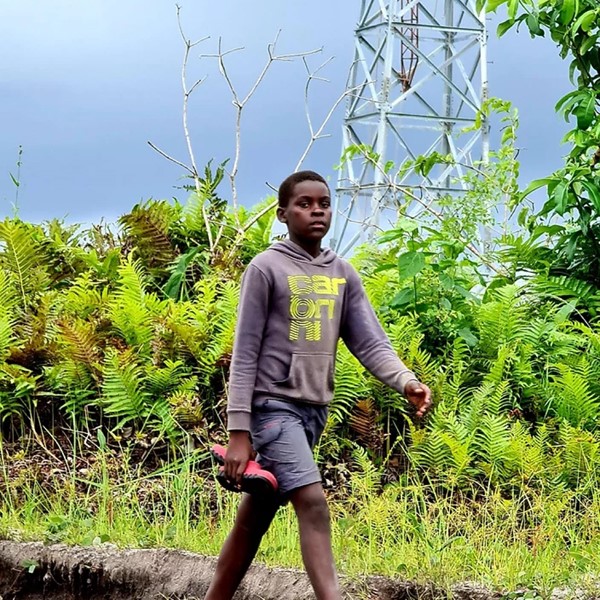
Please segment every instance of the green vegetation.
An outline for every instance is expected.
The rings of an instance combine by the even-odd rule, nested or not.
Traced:
[[[557,109],[576,124],[566,139],[572,146],[564,168],[518,192],[515,143],[519,116],[508,103],[490,100],[482,111],[498,114],[503,126],[503,146],[468,174],[470,191],[461,198],[442,198],[437,209],[417,221],[403,217],[371,247],[358,249],[353,259],[397,352],[433,390],[436,408],[423,423],[413,421],[402,399],[369,376],[342,345],[339,353],[336,394],[318,456],[332,505],[335,549],[343,572],[354,574],[375,572],[444,584],[472,578],[502,590],[530,588],[529,597],[546,596],[555,585],[592,586],[599,570],[600,522],[600,328],[600,252],[600,120],[598,106],[600,11],[593,0],[487,1],[488,10],[507,4],[509,16],[500,33],[523,21],[534,36],[548,32],[572,64],[574,91],[558,102]],[[150,200],[122,216],[118,233],[100,225],[86,231],[56,221],[39,225],[6,218],[0,228],[0,537],[90,544],[109,542],[129,546],[172,546],[216,554],[232,520],[237,499],[224,493],[214,484],[207,446],[225,439],[223,424],[240,273],[252,257],[269,245],[274,214],[269,200],[253,208],[232,210],[216,192],[225,168],[208,166],[195,180],[186,204]],[[287,508],[278,516],[258,559],[271,564],[299,566],[294,519]],[[545,186],[549,198],[536,213],[527,197]],[[423,171],[448,157],[422,157],[410,167]],[[497,233],[493,247],[476,242],[483,227]]]

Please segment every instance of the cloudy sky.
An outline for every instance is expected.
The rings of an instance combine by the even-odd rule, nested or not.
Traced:
[[[22,219],[37,221],[57,217],[73,222],[94,222],[102,218],[113,220],[138,202],[150,198],[184,198],[182,169],[166,160],[148,146],[149,140],[183,163],[188,161],[181,123],[181,63],[183,47],[177,24],[175,4],[168,0],[0,0],[0,217],[14,214],[15,202]],[[207,77],[191,98],[189,124],[198,165],[231,157],[234,149],[234,112],[225,82],[219,75],[215,59],[199,55],[216,53],[219,36],[225,49],[244,48],[228,57],[229,74],[243,97],[266,62],[266,46],[280,30],[279,52],[290,53],[323,47],[322,55],[309,57],[314,68],[330,57],[336,57],[322,72],[331,82],[316,82],[310,102],[314,121],[319,122],[344,88],[353,53],[353,31],[358,16],[359,0],[277,0],[233,1],[181,0],[181,22],[190,39],[209,38],[193,49],[189,64],[189,80]],[[526,32],[495,39],[496,17],[490,21],[490,94],[511,100],[521,113],[520,141],[523,182],[546,174],[560,165],[566,147],[559,145],[567,126],[554,114],[553,105],[569,88],[567,69],[549,40],[531,40]],[[304,67],[301,61],[275,64],[245,110],[238,186],[240,201],[250,205],[269,194],[265,181],[275,185],[294,168],[309,138],[303,109]],[[328,128],[331,138],[320,142],[304,165],[334,177],[341,147],[341,113],[337,113]],[[16,175],[19,145],[23,151],[18,199],[9,174]]]

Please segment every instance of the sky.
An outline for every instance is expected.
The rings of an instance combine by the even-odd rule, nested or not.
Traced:
[[[184,47],[178,27],[175,4],[168,0],[0,0],[0,218],[16,214],[34,223],[56,217],[78,223],[111,222],[147,198],[185,198],[183,169],[159,155],[148,144],[148,140],[182,163],[189,163],[182,126],[181,67]],[[223,49],[245,48],[227,56],[228,71],[241,97],[246,94],[267,60],[266,48],[281,29],[277,46],[282,54],[323,48],[321,54],[307,57],[312,68],[333,57],[322,73],[330,82],[315,81],[310,99],[312,119],[318,124],[344,89],[353,54],[353,35],[360,4],[357,0],[272,0],[236,1],[180,0],[182,26],[187,36],[193,40],[207,38],[192,50],[188,65],[190,83],[205,77],[189,99],[189,130],[198,166],[234,157],[235,111],[214,57],[221,37]],[[510,33],[498,41],[494,33],[499,17],[490,18],[489,73],[491,95],[512,101],[520,113],[519,155],[522,183],[546,175],[559,166],[568,149],[560,142],[568,126],[553,112],[554,103],[570,89],[566,67],[550,39],[530,39],[528,32]],[[300,60],[275,64],[244,110],[238,184],[239,202],[250,206],[271,193],[267,184],[276,185],[293,170],[309,139],[304,108],[305,67]],[[333,167],[340,160],[343,111],[337,111],[326,131],[331,137],[318,141],[304,165],[335,178]],[[19,146],[23,148],[18,191],[9,174],[16,176]],[[230,197],[230,190],[223,188],[223,197]]]

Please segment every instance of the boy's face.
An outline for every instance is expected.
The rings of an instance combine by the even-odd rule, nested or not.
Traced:
[[[279,221],[286,224],[291,240],[303,247],[307,245],[312,246],[320,242],[329,230],[331,222],[331,200],[328,188],[323,182],[307,180],[296,184],[287,206],[278,208],[277,213]]]

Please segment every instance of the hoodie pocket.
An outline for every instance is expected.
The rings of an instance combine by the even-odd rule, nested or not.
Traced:
[[[287,397],[311,402],[322,403],[330,401],[333,394],[334,380],[334,374],[333,355],[325,353],[293,353],[288,377],[284,380],[274,382],[274,394],[278,391]]]

